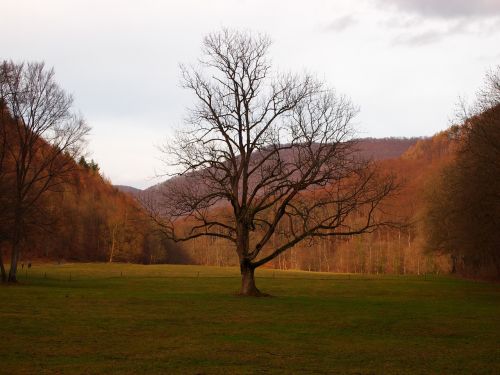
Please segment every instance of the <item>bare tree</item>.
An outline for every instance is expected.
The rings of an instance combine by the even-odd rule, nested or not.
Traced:
[[[9,187],[6,178],[6,155],[7,133],[5,124],[9,117],[6,112],[5,103],[0,100],[0,212],[7,212],[8,202],[7,198]],[[2,250],[4,243],[8,236],[8,227],[6,218],[0,214],[0,271],[2,282],[7,281],[6,271],[4,266]]]
[[[2,213],[10,224],[11,262],[8,281],[15,282],[21,243],[26,237],[29,226],[43,225],[44,214],[41,198],[49,191],[60,190],[67,181],[70,172],[76,168],[75,157],[80,153],[84,138],[89,129],[81,117],[70,112],[73,100],[54,80],[54,70],[45,68],[44,63],[19,64],[5,61],[0,65],[0,100],[3,104],[2,115],[2,124],[4,159],[2,167],[2,174],[10,183],[7,200],[8,210]],[[10,117],[10,121],[6,121],[6,115]]]
[[[479,114],[497,106],[500,104],[500,65],[497,65],[495,68],[491,69],[486,73],[483,88],[479,91],[478,96],[476,103],[476,107],[475,114]]]
[[[154,218],[173,241],[184,241],[202,236],[223,238],[233,243],[239,259],[242,278],[241,295],[262,295],[255,285],[254,270],[307,238],[359,234],[377,227],[375,212],[380,203],[395,187],[391,178],[380,182],[374,169],[368,163],[357,158],[351,123],[357,111],[347,98],[336,93],[310,75],[279,74],[272,71],[267,54],[271,43],[268,37],[238,31],[225,30],[207,36],[203,42],[203,56],[196,67],[181,66],[184,87],[195,95],[196,104],[187,117],[185,126],[163,150],[170,163],[178,167],[179,176],[157,188],[159,199],[149,206]],[[281,233],[282,243],[270,241],[276,232]]]
[[[458,121],[464,123],[463,132],[465,137],[463,149],[475,155],[484,164],[493,169],[500,169],[500,146],[498,134],[500,131],[498,124],[498,116],[496,112],[500,104],[500,64],[496,68],[489,70],[485,75],[483,87],[478,91],[476,101],[470,106],[463,102],[460,103],[461,110],[458,117]]]

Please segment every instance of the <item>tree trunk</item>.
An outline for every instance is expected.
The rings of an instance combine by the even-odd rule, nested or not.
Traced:
[[[115,249],[115,237],[116,233],[117,225],[115,225],[112,230],[112,241],[111,248],[110,252],[109,263],[112,263],[113,262],[113,258]]]
[[[451,255],[452,267],[451,272],[452,274],[456,274],[457,272],[456,266],[457,258],[455,254],[453,254]]]
[[[240,269],[242,277],[242,283],[240,293],[240,295],[245,296],[264,296],[257,288],[255,284],[254,272],[255,268],[248,263],[250,262],[243,260],[240,265]]]
[[[17,282],[17,266],[19,255],[20,241],[17,239],[15,239],[12,244],[11,263],[7,282],[11,282],[13,283]]]
[[[17,265],[19,257],[20,247],[22,235],[21,234],[21,214],[19,209],[17,209],[16,212],[14,227],[14,231],[11,244],[12,245],[11,252],[11,257],[10,268],[8,277],[7,281],[13,283],[17,282]]]
[[[4,284],[7,280],[7,276],[5,268],[3,261],[2,253],[1,252],[2,250],[0,249],[0,266],[1,276],[1,280]]]

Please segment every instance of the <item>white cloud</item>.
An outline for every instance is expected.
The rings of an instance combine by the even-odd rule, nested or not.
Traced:
[[[425,17],[437,17],[446,19],[453,18],[476,17],[492,17],[500,15],[500,1],[496,0],[376,0],[381,5],[385,5],[393,7],[399,10],[411,13],[415,13]]]
[[[339,32],[343,31],[348,28],[354,26],[357,22],[357,21],[356,17],[352,14],[347,14],[349,15],[342,16],[335,19],[323,29],[326,31],[332,31]]]
[[[485,37],[489,38],[497,36],[500,32],[500,1],[481,0],[477,1],[453,0],[442,1],[420,0],[374,0],[379,9],[389,15],[387,19],[381,22],[381,25],[397,32],[397,36],[392,41],[396,45],[420,46],[442,42],[446,39],[458,36],[469,37]]]
[[[56,69],[56,78],[62,86],[74,95],[77,109],[81,110],[93,129],[90,147],[96,160],[114,183],[144,187],[152,182],[148,178],[161,171],[155,146],[167,136],[174,125],[181,124],[185,108],[191,105],[192,97],[180,88],[178,64],[194,62],[200,51],[201,40],[204,35],[223,26],[242,28],[268,33],[274,41],[269,53],[274,65],[279,70],[316,73],[340,92],[349,95],[362,110],[357,120],[363,136],[396,136],[429,135],[446,127],[458,94],[474,92],[481,83],[483,74],[500,52],[497,18],[488,16],[495,8],[478,8],[472,12],[467,4],[452,10],[428,3],[433,9],[421,8],[417,2],[389,0],[330,1],[268,0],[199,0],[145,1],[119,0],[15,0],[2,3],[2,11],[7,15],[0,24],[0,58],[19,60],[44,60]],[[431,3],[454,3],[453,0],[435,0]]]

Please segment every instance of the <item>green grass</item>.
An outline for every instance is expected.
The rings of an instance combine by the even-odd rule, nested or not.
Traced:
[[[270,298],[248,298],[235,296],[240,282],[237,269],[188,266],[157,266],[90,264],[65,264],[61,265],[34,265],[26,277],[25,270],[20,271],[20,285],[0,287],[0,373],[25,374],[245,374],[301,373],[334,374],[500,374],[500,286],[495,284],[437,277],[369,277],[264,270],[257,272],[258,288],[275,296]]]

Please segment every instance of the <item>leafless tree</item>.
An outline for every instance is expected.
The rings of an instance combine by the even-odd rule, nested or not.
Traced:
[[[41,205],[42,197],[49,191],[60,190],[66,181],[70,173],[76,166],[74,159],[81,151],[84,138],[89,129],[81,117],[72,113],[71,108],[73,100],[54,80],[54,70],[45,68],[44,63],[16,63],[5,61],[0,65],[0,101],[2,105],[3,160],[2,171],[3,178],[9,182],[7,201],[8,209],[1,214],[9,221],[11,250],[11,264],[7,281],[15,282],[21,243],[26,237],[29,226],[41,224],[44,216]]]
[[[3,101],[0,101],[0,212],[6,212],[8,191],[8,185],[6,179],[6,148],[7,136],[6,127],[4,124],[7,119],[7,115]],[[0,215],[0,273],[3,281],[7,279],[3,259],[2,248],[5,240],[7,239],[8,231],[7,223],[4,215]]]
[[[480,113],[497,106],[500,104],[500,65],[497,65],[496,67],[490,70],[486,73],[485,80],[483,88],[479,91],[478,96],[476,107],[476,112]]]
[[[173,241],[184,241],[201,236],[220,237],[232,242],[239,258],[242,280],[241,295],[262,295],[255,285],[254,270],[307,238],[358,234],[375,229],[377,207],[395,186],[391,178],[381,182],[371,164],[357,158],[351,123],[357,111],[347,98],[336,93],[310,75],[279,74],[272,71],[268,55],[271,40],[266,36],[229,30],[208,35],[203,42],[203,55],[197,66],[182,66],[183,86],[194,94],[196,102],[186,119],[185,126],[163,150],[170,163],[178,167],[179,176],[171,179],[157,188],[158,201],[148,205],[154,218]],[[273,232],[282,231],[283,242],[271,248]]]
[[[477,97],[471,106],[463,101],[459,103],[459,108],[458,123],[464,123],[463,132],[465,137],[463,149],[467,149],[467,151],[474,154],[481,159],[483,163],[495,169],[500,168],[500,160],[497,155],[500,155],[500,146],[497,135],[499,131],[499,127],[495,125],[499,121],[494,109],[500,106],[500,65],[495,68],[488,71],[485,75],[484,83],[482,87],[477,93]],[[480,140],[482,147],[477,147]],[[475,144],[476,147],[470,147]],[[496,132],[497,134],[491,133]]]

